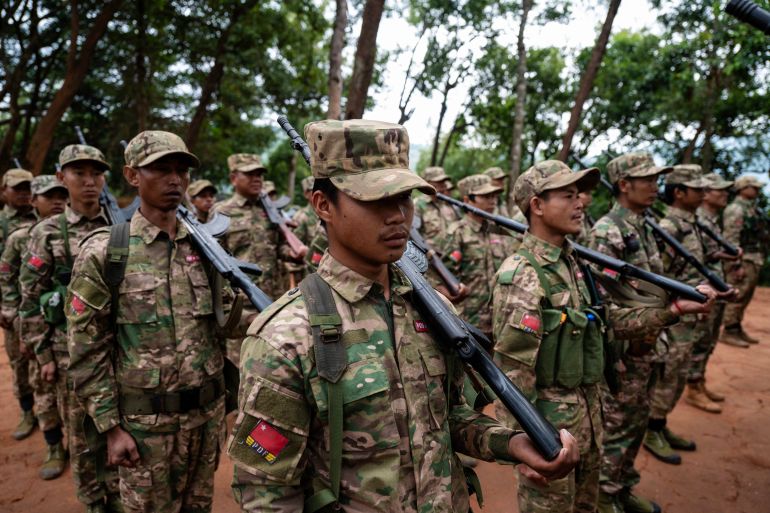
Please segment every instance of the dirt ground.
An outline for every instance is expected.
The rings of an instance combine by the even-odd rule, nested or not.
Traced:
[[[643,477],[638,492],[658,501],[666,513],[713,513],[770,512],[770,405],[770,315],[770,289],[760,289],[749,310],[745,328],[763,340],[759,345],[745,350],[719,344],[708,368],[709,385],[728,396],[722,415],[708,414],[681,402],[669,419],[669,426],[677,432],[690,435],[697,441],[698,451],[684,454],[681,467],[662,464],[643,451],[637,461]],[[0,359],[0,446],[0,513],[24,512],[69,513],[83,510],[75,498],[70,469],[56,481],[46,482],[37,478],[37,469],[43,457],[44,442],[39,431],[20,443],[9,436],[18,418],[18,406],[12,395],[8,362],[4,350]],[[482,462],[477,469],[484,491],[485,500],[484,511],[517,513],[513,470]],[[238,511],[228,488],[233,468],[227,457],[223,457],[216,475],[214,511],[225,513]]]

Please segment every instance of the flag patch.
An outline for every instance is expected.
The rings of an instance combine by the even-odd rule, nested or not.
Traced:
[[[44,261],[38,256],[36,255],[32,255],[29,259],[27,263],[31,266],[37,270],[38,270],[44,265]]]
[[[423,321],[421,320],[414,320],[414,325],[416,332],[420,333],[429,331],[427,324]]]
[[[11,269],[10,264],[6,263],[0,263],[0,273],[6,274],[11,272]]]
[[[314,265],[318,265],[320,262],[322,258],[322,254],[317,252],[314,252],[312,255],[311,260]]]
[[[602,272],[605,275],[611,277],[609,278],[617,279],[619,273],[618,272],[608,268],[604,268]]]
[[[187,263],[192,263],[199,262],[200,260],[200,256],[194,253],[186,256],[185,259]]]
[[[281,452],[290,441],[270,424],[263,420],[260,420],[245,440],[245,444],[266,460],[270,464],[274,463]]]
[[[458,250],[456,250],[451,252],[449,256],[451,260],[457,263],[461,262],[462,258],[462,253]]]
[[[84,302],[77,296],[73,295],[71,302],[71,308],[74,313],[79,315],[85,312],[86,306]]]
[[[525,313],[521,320],[519,327],[524,331],[528,333],[535,333],[539,331],[540,327],[540,319],[537,317],[528,313]]]

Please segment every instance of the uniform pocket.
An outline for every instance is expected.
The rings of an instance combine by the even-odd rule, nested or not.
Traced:
[[[192,313],[193,317],[200,317],[213,314],[213,309],[212,292],[208,278],[202,266],[200,265],[195,265],[188,270],[188,275],[191,285],[193,296]]]
[[[441,430],[446,422],[448,410],[446,387],[446,364],[443,356],[441,352],[433,348],[422,347],[419,351],[424,368],[424,376],[431,419],[431,428],[434,430]]]
[[[118,381],[122,393],[134,396],[146,395],[149,396],[159,393],[158,389],[160,382],[160,368],[129,368],[118,371]],[[123,414],[123,416],[129,423],[136,424],[147,425],[151,426],[157,424],[158,414]],[[131,405],[125,405],[125,410],[121,407],[121,411],[131,411]]]
[[[141,324],[154,322],[158,320],[157,312],[156,281],[152,274],[144,273],[130,273],[125,276],[120,288],[120,294],[118,302],[117,324]]]

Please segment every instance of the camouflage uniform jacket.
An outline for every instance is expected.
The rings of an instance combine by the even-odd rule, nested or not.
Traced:
[[[359,512],[447,512],[468,510],[468,496],[461,466],[453,450],[482,459],[508,461],[506,445],[513,431],[472,410],[462,397],[463,371],[454,356],[447,355],[429,333],[426,324],[409,300],[412,286],[395,266],[390,266],[391,300],[385,300],[382,287],[339,263],[326,252],[317,272],[330,286],[342,323],[343,338],[347,354],[347,367],[340,380],[344,395],[341,488],[343,510]],[[303,510],[303,501],[319,489],[329,487],[329,427],[326,383],[318,377],[305,298],[294,288],[261,314],[251,327],[242,347],[240,409],[227,449],[236,466],[233,489],[243,511],[299,512]],[[277,448],[267,453],[254,442]]]
[[[200,386],[205,382],[220,377],[223,366],[223,352],[215,333],[211,291],[203,263],[183,225],[178,224],[176,238],[172,240],[137,210],[130,222],[129,254],[124,278],[120,285],[116,317],[117,341],[110,320],[112,308],[110,290],[104,280],[104,270],[110,229],[97,230],[82,242],[65,306],[68,323],[69,375],[75,391],[100,432],[104,432],[119,424],[130,430],[153,432],[173,432],[179,429],[192,429],[223,413],[224,399],[214,400],[206,407],[175,414],[163,413],[151,415],[120,415],[119,391],[154,394],[172,392]]]
[[[5,247],[0,258],[0,294],[2,298],[2,303],[0,309],[0,315],[9,323],[15,321],[18,316],[21,297],[18,278],[23,255],[26,250],[29,239],[29,230],[34,223],[30,222],[11,233],[6,240]]]
[[[415,215],[419,217],[421,221],[420,233],[426,241],[433,249],[438,250],[437,243],[446,233],[448,227],[451,222],[458,220],[457,212],[447,203],[426,195],[421,195],[414,200],[415,208]]]
[[[212,212],[219,212],[229,216],[231,220],[230,226],[226,234],[221,237],[220,243],[238,259],[258,264],[262,270],[262,275],[256,280],[256,284],[271,297],[279,297],[284,291],[279,289],[279,260],[289,260],[289,247],[281,238],[280,232],[268,219],[259,199],[250,200],[236,192],[232,197],[220,203],[213,205]]]
[[[515,242],[509,232],[485,221],[479,221],[468,214],[460,220],[450,225],[445,240],[441,244],[443,259],[449,268],[459,280],[470,288],[470,295],[456,306],[460,315],[486,333],[492,333],[492,294],[495,274],[505,258],[513,253]]]
[[[768,243],[763,238],[764,226],[756,210],[756,202],[737,196],[726,208],[723,214],[724,235],[727,240],[734,245],[740,247],[744,250],[743,259],[759,266],[763,265],[766,252],[762,245]]]
[[[696,214],[671,206],[667,210],[666,216],[659,222],[660,226],[673,236],[688,251],[700,262],[705,262],[703,236],[696,224]],[[688,284],[695,286],[704,281],[703,276],[682,257],[677,254],[668,244],[661,255],[664,266],[664,272],[668,276]]]
[[[54,288],[54,274],[57,267],[67,268],[71,266],[79,252],[79,242],[91,231],[108,225],[107,216],[102,212],[92,219],[78,213],[67,206],[63,214],[52,216],[36,224],[30,231],[28,251],[24,255],[24,262],[20,269],[19,280],[22,299],[19,307],[22,318],[21,332],[25,333],[24,342],[33,347],[39,363],[43,365],[53,360],[53,351],[67,353],[66,333],[58,329],[51,330],[45,321],[40,308],[40,297]],[[65,217],[69,242],[69,250],[73,261],[68,262],[60,225],[61,215]]]
[[[2,253],[8,237],[14,231],[23,226],[29,226],[37,221],[37,215],[32,211],[26,214],[22,214],[16,209],[6,204],[0,212],[0,253]]]
[[[721,278],[725,278],[724,270],[722,260],[714,256],[719,253],[724,251],[720,244],[704,234],[703,239],[705,254],[706,265]],[[712,214],[703,207],[699,207],[697,211],[697,219],[715,233],[721,236],[722,232],[719,218],[719,214]]]
[[[293,230],[296,236],[305,244],[309,246],[320,227],[319,219],[312,206],[309,204],[297,210],[292,219],[297,225]]]

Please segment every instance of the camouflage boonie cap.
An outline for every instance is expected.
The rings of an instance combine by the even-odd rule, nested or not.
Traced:
[[[257,154],[241,153],[229,155],[227,161],[230,172],[242,172],[246,173],[257,170],[267,171],[266,167],[262,164],[261,158]]]
[[[8,169],[3,175],[2,182],[2,187],[14,187],[22,183],[27,182],[32,182],[34,177],[32,173],[26,170],[19,168]]]
[[[735,180],[734,186],[734,190],[739,191],[749,186],[755,187],[759,189],[763,188],[765,184],[757,178],[753,176],[748,175],[744,175]]]
[[[494,180],[497,179],[504,179],[510,177],[502,168],[498,167],[491,167],[487,169],[482,173]]]
[[[93,146],[77,144],[65,146],[59,154],[59,165],[62,167],[73,162],[80,161],[88,161],[96,163],[101,168],[108,171],[110,167],[101,151]]]
[[[67,192],[67,189],[65,185],[57,179],[55,175],[39,175],[32,180],[31,191],[33,195],[38,195],[43,194],[57,188],[59,188]]]
[[[270,181],[264,181],[262,189],[266,194],[269,194],[273,192],[276,192],[276,188],[274,182]]]
[[[128,166],[135,168],[146,166],[168,155],[176,155],[181,156],[187,159],[190,167],[197,167],[200,165],[197,157],[193,154],[189,152],[183,140],[175,134],[163,131],[143,131],[132,139],[126,147],[124,154],[125,161]]]
[[[304,127],[304,133],[311,150],[311,170],[315,178],[329,178],[335,187],[353,198],[362,201],[373,201],[407,192],[416,189],[427,194],[435,194],[435,189],[408,167],[409,138],[406,129],[402,125],[376,121],[354,119],[345,121],[329,120],[311,122]]]
[[[694,164],[675,165],[673,171],[666,176],[664,183],[667,185],[682,185],[691,188],[703,189],[710,183],[704,179],[701,166]]]
[[[439,182],[449,180],[450,178],[446,173],[443,167],[433,166],[425,168],[422,175],[425,180],[429,182]]]
[[[548,160],[535,164],[519,176],[514,185],[513,192],[515,203],[523,213],[526,213],[529,207],[530,200],[546,191],[563,188],[572,184],[576,184],[580,192],[591,190],[598,184],[601,175],[599,169],[594,167],[577,172],[573,171],[563,162],[556,160]]]
[[[703,177],[708,183],[705,187],[712,190],[721,190],[728,189],[732,186],[734,182],[726,180],[717,173],[714,172],[707,174]]]
[[[652,176],[664,173],[670,173],[674,168],[670,166],[659,167],[655,165],[652,155],[646,152],[636,152],[623,155],[611,160],[607,165],[607,172],[609,180],[613,185],[621,179],[630,178],[638,178]]]
[[[210,180],[201,179],[193,182],[188,186],[187,193],[191,198],[196,196],[202,192],[206,189],[212,189],[215,194],[219,191],[217,189]]]
[[[481,195],[498,192],[502,192],[502,188],[493,184],[489,176],[482,174],[475,174],[466,177],[458,181],[458,187],[462,196]]]
[[[311,176],[304,178],[301,182],[302,191],[304,192],[308,192],[312,191],[314,184],[314,178]]]

